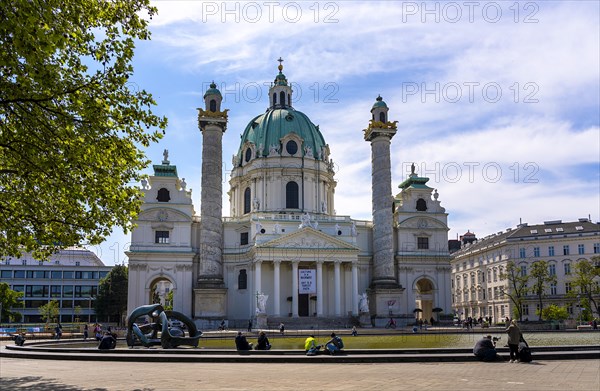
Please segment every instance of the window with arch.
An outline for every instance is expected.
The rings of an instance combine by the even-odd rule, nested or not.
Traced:
[[[277,94],[275,93],[273,93],[273,105],[276,105],[277,103]]]
[[[216,100],[212,99],[211,99],[209,103],[209,110],[213,112],[216,112],[217,110]]]
[[[419,211],[426,211],[427,209],[427,205],[425,200],[421,198],[420,197],[417,201],[416,206],[416,210]]]
[[[288,95],[288,106],[291,106],[291,95]]]
[[[250,213],[251,209],[251,191],[249,187],[247,187],[244,192],[244,203],[243,208],[244,214]]]
[[[157,200],[160,202],[169,202],[170,200],[170,194],[167,188],[162,188],[158,190],[157,196]]]
[[[247,148],[245,152],[245,162],[249,162],[251,160],[252,156],[252,150],[251,148]]]
[[[385,123],[386,121],[385,114],[384,112],[380,112],[379,115],[379,121]]]
[[[286,208],[298,209],[299,207],[299,188],[297,183],[292,181],[286,184]]]
[[[285,93],[286,92],[282,91],[280,93],[280,104],[283,105],[284,105],[286,100],[285,97]]]
[[[239,271],[238,278],[238,289],[247,289],[247,274],[246,269],[242,269]]]

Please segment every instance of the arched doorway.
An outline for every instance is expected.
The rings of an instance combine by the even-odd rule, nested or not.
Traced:
[[[169,279],[165,278],[158,278],[152,282],[150,292],[149,303],[154,304],[161,304],[165,309],[169,310],[173,310],[173,283]]]
[[[416,282],[415,287],[415,310],[419,309],[422,311],[415,311],[415,318],[429,321],[433,316],[433,300],[434,286],[431,280],[425,278],[421,278]]]

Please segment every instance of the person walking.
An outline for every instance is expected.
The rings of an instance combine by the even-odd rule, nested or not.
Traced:
[[[84,327],[83,334],[84,340],[87,340],[88,336],[89,338],[89,333],[88,324],[85,324]]]
[[[519,361],[519,356],[518,349],[519,343],[522,338],[522,333],[514,318],[509,324],[505,331],[508,335],[508,344],[510,351],[510,360],[509,362],[513,363]]]

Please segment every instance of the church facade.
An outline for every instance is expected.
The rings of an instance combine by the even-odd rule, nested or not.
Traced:
[[[269,92],[270,102],[267,111],[251,119],[242,133],[239,147],[232,157],[233,168],[227,192],[230,202],[228,217],[222,217],[222,136],[227,130],[228,110],[221,110],[222,97],[214,82],[204,95],[204,109],[198,109],[198,123],[202,136],[202,167],[200,215],[196,211],[184,179],[178,177],[176,165],[170,163],[167,150],[161,164],[154,166],[154,174],[142,183],[144,201],[133,232],[130,249],[128,311],[152,301],[158,286],[170,285],[173,309],[190,316],[203,328],[215,327],[222,319],[238,322],[254,318],[264,327],[268,319],[305,318],[308,323],[320,318],[360,317],[362,324],[384,325],[391,316],[402,324],[421,318],[429,320],[436,312],[451,313],[450,286],[451,272],[447,241],[447,214],[438,199],[439,194],[414,172],[402,183],[396,196],[392,196],[390,143],[397,130],[396,121],[389,121],[387,104],[379,96],[372,107],[368,125],[362,134],[372,149],[372,222],[335,214],[335,175],[329,147],[318,126],[292,106],[292,91],[281,65]]]

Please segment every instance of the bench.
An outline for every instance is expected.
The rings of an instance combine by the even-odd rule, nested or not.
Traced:
[[[590,325],[578,325],[577,328],[577,330],[591,330],[592,328],[592,326]]]

